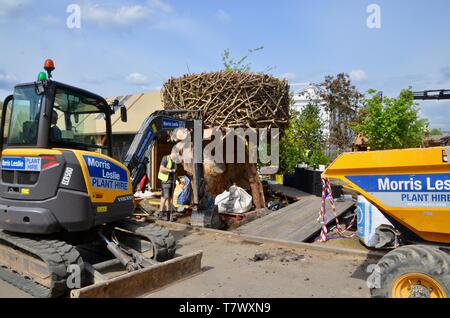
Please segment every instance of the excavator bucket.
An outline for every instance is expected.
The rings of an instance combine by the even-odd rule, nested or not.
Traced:
[[[187,279],[201,272],[201,265],[202,251],[198,251],[187,255],[177,257],[168,261],[156,264],[140,270],[113,277],[108,277],[100,272],[100,266],[92,266],[88,264],[86,269],[90,277],[94,284],[78,289],[71,290],[71,298],[123,298],[142,297],[163,287],[181,280]],[[110,262],[109,265],[115,265]]]
[[[449,220],[450,204],[450,167],[447,156],[450,152],[450,147],[435,147],[437,148],[414,149],[345,153],[338,157],[326,170],[323,174],[323,178],[327,178],[333,183],[342,184],[358,192],[373,204],[391,221],[426,241],[442,243],[450,243],[450,224]]]
[[[200,211],[193,211],[191,217],[191,225],[194,226],[201,227],[218,229],[220,226],[220,218],[217,210],[213,208],[209,209]]]

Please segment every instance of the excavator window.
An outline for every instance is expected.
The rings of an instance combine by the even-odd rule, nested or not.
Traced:
[[[50,126],[50,143],[52,146],[61,147],[75,148],[83,150],[102,152],[107,151],[107,147],[104,139],[98,138],[96,136],[99,127],[105,127],[105,117],[101,115],[104,113],[101,102],[93,98],[68,91],[59,87],[56,91],[53,108],[52,119]]]
[[[38,129],[40,109],[42,101],[42,97],[40,95],[36,94],[34,86],[26,86],[22,87],[16,87],[14,94],[14,99],[11,111],[11,117],[9,122],[8,145],[32,145],[36,143]]]

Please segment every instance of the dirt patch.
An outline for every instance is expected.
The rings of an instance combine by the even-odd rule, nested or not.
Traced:
[[[254,262],[258,262],[267,260],[271,260],[278,261],[282,263],[285,263],[301,261],[305,259],[305,255],[297,253],[295,251],[283,249],[275,249],[277,250],[262,251],[255,253],[255,255],[250,260]]]

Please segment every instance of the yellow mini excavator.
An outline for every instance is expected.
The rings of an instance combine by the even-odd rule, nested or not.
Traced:
[[[392,226],[383,225],[377,229],[378,246],[392,250],[381,259],[370,277],[371,292],[373,297],[386,297],[403,298],[408,297],[433,298],[450,297],[450,164],[449,159],[450,147],[443,146],[432,148],[345,153],[338,157],[326,170],[322,175],[333,183],[343,184],[363,196],[381,212],[390,222]],[[450,90],[434,90],[414,93],[414,99],[429,100],[450,99]]]
[[[13,94],[7,97],[3,105],[1,123],[1,134],[5,142],[1,143],[0,210],[0,278],[38,297],[56,297],[66,294],[70,286],[67,282],[71,267],[78,266],[82,282],[85,262],[93,250],[99,253],[112,255],[127,271],[136,271],[152,264],[173,258],[176,250],[175,239],[168,230],[154,224],[144,224],[131,219],[134,208],[133,194],[139,182],[145,173],[148,160],[144,154],[159,136],[179,127],[193,129],[195,120],[201,120],[201,113],[194,111],[159,111],[145,119],[128,152],[124,164],[112,158],[111,134],[111,114],[120,109],[122,120],[126,121],[126,109],[116,103],[109,105],[104,98],[84,90],[51,80],[54,64],[52,60],[46,60],[44,67],[47,72],[40,72],[37,81],[16,86]],[[194,205],[197,214],[203,215],[201,206],[203,194],[202,164],[195,164],[196,182]],[[104,127],[106,138],[95,138],[96,127]],[[194,120],[181,119],[179,114],[192,113]]]

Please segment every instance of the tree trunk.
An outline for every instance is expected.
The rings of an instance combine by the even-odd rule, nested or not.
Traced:
[[[257,210],[265,207],[265,199],[262,184],[259,177],[257,173],[256,165],[254,164],[247,164],[246,169],[248,180],[249,181],[253,199],[253,202]]]

